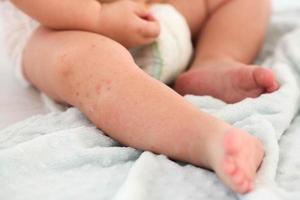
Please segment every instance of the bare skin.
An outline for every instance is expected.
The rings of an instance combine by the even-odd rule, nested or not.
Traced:
[[[123,144],[140,149],[167,155],[172,158],[176,159],[214,170],[224,183],[237,192],[244,193],[251,191],[256,171],[262,160],[264,153],[262,145],[256,138],[217,119],[205,113],[200,111],[167,86],[147,75],[137,67],[126,49],[117,43],[103,36],[86,32],[66,31],[51,31],[42,28],[35,33],[24,52],[24,68],[27,76],[34,85],[58,101],[72,105],[78,108],[88,116],[98,127]],[[72,45],[74,41],[78,41],[77,46]]]
[[[194,8],[207,7],[208,9],[199,14],[195,18],[196,11],[190,12],[192,8],[182,6],[183,2],[179,0],[170,0],[185,16],[188,21],[196,43],[196,49],[195,58],[191,66],[189,71],[180,75],[176,81],[175,86],[175,90],[182,95],[188,94],[199,95],[209,95],[220,99],[229,103],[236,103],[248,97],[257,97],[264,93],[277,91],[278,87],[275,77],[272,71],[261,67],[251,65],[263,42],[270,15],[270,0],[247,0],[241,1],[231,0],[195,1],[191,4]]]
[[[112,137],[126,145],[167,155],[172,158],[188,162],[203,167],[214,170],[223,182],[236,192],[245,193],[251,191],[257,170],[262,161],[264,154],[263,147],[260,141],[246,132],[235,128],[197,109],[168,87],[147,75],[137,67],[129,53],[121,44],[127,47],[153,42],[159,33],[159,27],[144,5],[127,1],[122,1],[99,6],[92,0],[86,2],[90,15],[95,14],[94,18],[88,19],[76,20],[76,27],[72,28],[73,18],[61,18],[57,23],[54,18],[61,15],[54,10],[48,10],[49,1],[39,0],[27,0],[33,2],[27,4],[20,0],[13,0],[16,5],[51,29],[42,27],[34,33],[25,50],[23,58],[24,72],[28,79],[39,89],[58,101],[78,107],[93,122]],[[233,77],[222,64],[226,62],[231,71],[233,62],[238,69],[241,62],[228,52],[224,51],[227,55],[225,60],[218,52],[214,55],[207,57],[219,44],[212,41],[210,50],[202,51],[197,51],[194,66],[200,65],[199,69],[216,69],[214,59],[216,58],[221,67],[214,71],[220,77],[228,74],[228,82],[232,82]],[[195,38],[198,42],[197,49],[205,49],[205,39],[200,39],[199,35],[200,31],[199,27],[203,26],[208,13],[218,13],[216,8],[221,8],[218,0],[208,1],[217,3],[210,8],[203,5],[204,1],[194,0],[202,3],[201,10],[197,12],[196,19],[188,14],[186,4],[175,0],[170,2],[186,16]],[[83,5],[80,0],[64,1],[52,0],[52,4],[65,2],[68,6],[72,6],[71,12],[65,15],[79,15]],[[193,76],[202,79],[207,76],[201,84],[209,86],[208,81],[211,76],[212,72],[199,72],[193,66],[189,74],[181,77]],[[245,75],[246,79],[252,77],[254,73],[264,77],[266,71],[243,64],[243,68],[250,69],[250,75]],[[185,93],[197,84],[185,89],[187,79],[179,77],[175,87]],[[249,48],[241,53],[242,57],[250,60],[257,48]],[[202,32],[203,38],[213,35],[214,29],[210,30],[208,21]],[[248,97],[250,93],[228,96],[228,101],[234,101]],[[251,87],[255,90],[263,88],[271,92],[275,86],[267,86],[263,81],[262,85]],[[213,86],[211,90],[206,92],[216,96],[216,90]],[[125,33],[136,36],[126,40]],[[245,44],[245,37],[235,44]],[[109,12],[110,9],[118,12],[118,16]],[[258,42],[256,38],[251,38],[253,43]],[[271,72],[267,72],[267,77],[273,76]],[[128,19],[129,23],[117,19]],[[247,2],[244,0],[237,0],[234,2]],[[222,8],[218,11],[222,17]],[[120,30],[123,34],[115,34]],[[240,53],[239,45],[236,52]],[[40,14],[34,11],[40,9]],[[115,24],[109,21],[115,19]],[[239,68],[235,73],[241,73]],[[229,86],[228,92],[233,92]],[[206,37],[205,30],[208,32]]]
[[[274,92],[278,89],[278,85],[276,81],[273,72],[269,69],[253,65],[248,65],[232,60],[228,61],[213,61],[210,63],[196,65],[188,71],[180,75],[177,80],[175,88],[177,92],[183,95],[187,94],[202,95],[209,95],[222,100],[228,103],[236,103],[248,97],[253,98],[260,96],[261,94]],[[213,79],[214,83],[212,85],[211,83]]]

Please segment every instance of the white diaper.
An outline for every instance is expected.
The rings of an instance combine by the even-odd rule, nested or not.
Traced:
[[[189,63],[192,53],[192,48],[191,35],[187,24],[184,18],[176,9],[169,5],[165,4],[157,4],[152,7],[153,14],[157,18],[161,25],[161,33],[157,41],[150,45],[131,50],[133,56],[137,64],[147,73],[157,79],[165,83],[169,83],[173,81],[179,73],[185,69]],[[4,46],[16,70],[16,78],[25,86],[29,85],[22,72],[22,56],[23,50],[29,38],[33,32],[38,27],[38,23],[18,10],[8,1],[0,1],[0,25],[3,29],[4,39]]]
[[[150,45],[130,50],[138,66],[140,67],[146,72],[153,77],[165,83],[171,83],[180,73],[186,69],[189,63],[193,53],[193,49],[190,30],[186,21],[184,17],[172,6],[168,4],[157,4],[151,7],[152,12],[155,17],[160,23],[161,28],[161,32],[159,37],[156,42]]]
[[[15,68],[16,76],[17,80],[24,86],[30,85],[23,75],[21,66],[23,50],[28,40],[32,33],[38,25],[38,23],[17,9],[8,1],[3,1],[5,2],[0,1],[0,23],[1,31],[3,42],[1,41],[10,59],[10,60]]]

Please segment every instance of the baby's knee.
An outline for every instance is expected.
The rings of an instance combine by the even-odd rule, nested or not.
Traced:
[[[128,66],[135,66],[134,60],[128,50],[119,44],[113,41],[105,41],[107,39],[97,38],[74,42],[74,45],[69,45],[62,48],[57,52],[54,58],[54,67],[56,71],[57,76],[65,80],[71,78],[75,72],[88,72],[92,73],[95,69],[103,71],[107,71],[118,68],[121,70]]]
[[[80,104],[89,99],[92,95],[97,93],[100,87],[103,94],[110,90],[103,90],[110,87],[110,83],[120,81],[122,77],[135,75],[138,69],[132,57],[127,49],[117,43],[105,38],[87,34],[80,34],[75,36],[70,35],[71,39],[65,41],[69,45],[61,45],[60,47],[53,56],[53,65],[52,65],[55,82],[60,88],[60,96],[64,96],[66,100],[65,101],[73,105],[80,106]],[[77,36],[82,36],[80,41],[76,41]]]

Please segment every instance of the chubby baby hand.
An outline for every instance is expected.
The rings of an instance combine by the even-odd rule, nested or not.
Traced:
[[[110,3],[102,4],[101,12],[100,16],[99,33],[104,35],[120,43],[126,47],[129,48],[152,43],[158,36],[160,32],[160,28],[159,24],[151,14],[149,9],[146,4],[142,3],[135,2],[130,0],[123,0]]]

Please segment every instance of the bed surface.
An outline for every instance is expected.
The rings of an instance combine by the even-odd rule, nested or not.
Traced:
[[[3,51],[0,47],[0,129],[7,126],[19,121],[23,120],[31,116],[38,114],[43,114],[47,112],[46,108],[41,101],[40,94],[32,88],[24,88],[18,84],[14,78],[13,71],[11,65],[8,61]]]
[[[248,195],[242,196],[233,193],[218,180],[213,172],[193,166],[175,162],[162,155],[157,155],[150,152],[142,152],[128,147],[124,147],[108,137],[95,127],[75,108],[42,116],[36,116],[1,130],[1,128],[34,115],[48,112],[39,94],[31,88],[24,89],[14,81],[11,68],[0,48],[0,179],[0,199],[17,200],[21,199],[78,200],[84,199],[89,200],[107,199],[122,200],[151,200],[155,199],[168,200],[184,199],[195,200],[202,199],[221,200],[295,200],[300,199],[300,112],[300,0],[275,0],[272,24],[258,62],[264,61],[264,66],[269,66],[274,70],[281,85],[279,90],[271,94],[266,94],[254,99],[247,99],[239,103],[230,105],[213,98],[207,97],[187,96],[187,100],[199,108],[257,136],[264,144],[266,155],[257,177],[254,191]]]

